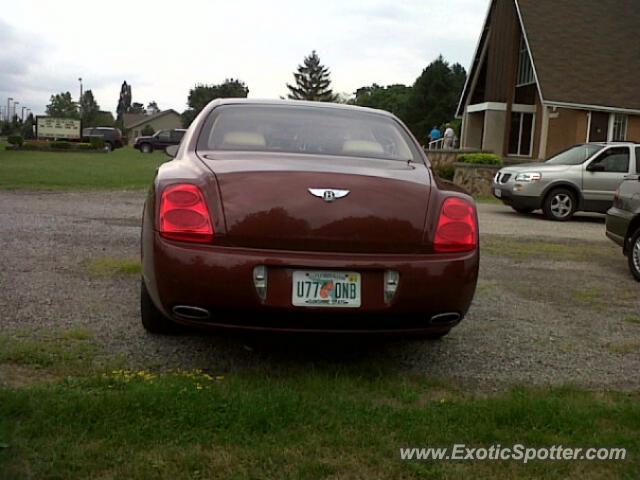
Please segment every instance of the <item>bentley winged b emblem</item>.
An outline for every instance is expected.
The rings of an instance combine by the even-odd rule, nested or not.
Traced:
[[[318,188],[320,189],[313,188],[309,188],[308,191],[313,195],[323,199],[325,202],[330,203],[337,199],[347,196],[350,192],[349,190],[333,189],[326,189]]]

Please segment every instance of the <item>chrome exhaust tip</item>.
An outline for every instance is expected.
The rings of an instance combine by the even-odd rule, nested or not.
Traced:
[[[432,316],[428,323],[435,325],[447,325],[451,324],[456,323],[461,319],[461,315],[456,312],[446,312],[448,313],[443,313]]]
[[[194,320],[205,320],[210,318],[210,314],[208,310],[199,307],[182,305],[177,305],[172,308],[173,314],[177,316],[185,319]]]

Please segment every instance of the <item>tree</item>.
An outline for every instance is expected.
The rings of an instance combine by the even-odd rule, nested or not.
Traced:
[[[249,90],[245,83],[238,79],[228,78],[221,84],[215,85],[199,84],[195,85],[193,89],[190,90],[187,103],[189,107],[182,115],[182,121],[185,128],[187,128],[200,111],[211,101],[218,98],[247,98]]]
[[[453,119],[459,98],[466,79],[466,70],[458,63],[450,67],[440,54],[437,59],[427,66],[416,80],[413,86],[409,101],[406,120],[410,128],[418,139],[425,141],[429,131],[433,125],[438,126]]]
[[[407,114],[412,88],[401,84],[397,84],[384,87],[374,83],[370,86],[359,88],[355,93],[355,104],[361,106],[369,107],[388,111],[394,114],[404,121],[407,122]]]
[[[158,106],[156,101],[151,101],[147,106],[147,112],[151,114],[155,114],[160,112],[161,111]]]
[[[144,114],[146,113],[146,109],[145,109],[143,104],[138,102],[133,102],[129,108],[126,113],[140,114]]]
[[[100,108],[95,99],[91,90],[86,90],[83,94],[80,103],[80,110],[83,127],[90,127],[97,126],[96,122],[96,118],[100,110]]]
[[[97,112],[95,117],[93,126],[112,127],[115,125],[115,120],[113,114],[109,111],[101,111]]]
[[[129,112],[131,107],[132,95],[131,91],[131,87],[125,80],[122,85],[119,99],[116,111],[117,113],[117,118],[118,122],[123,123],[123,114]]]
[[[31,139],[35,138],[33,129],[35,122],[34,116],[31,112],[25,120],[22,126],[21,134],[24,139]]]
[[[288,98],[296,100],[304,100],[330,102],[335,101],[337,97],[330,88],[331,82],[329,69],[320,63],[320,59],[314,49],[311,54],[304,58],[303,65],[299,65],[296,73],[293,74],[295,79],[295,85],[286,84],[289,91]]]
[[[50,103],[46,107],[46,114],[53,117],[68,118],[79,118],[77,104],[72,99],[70,92],[64,92],[50,96]]]

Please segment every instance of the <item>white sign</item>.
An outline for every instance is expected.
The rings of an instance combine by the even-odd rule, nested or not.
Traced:
[[[40,139],[46,138],[63,139],[81,139],[81,124],[80,120],[42,116],[38,116],[36,121],[37,137]]]

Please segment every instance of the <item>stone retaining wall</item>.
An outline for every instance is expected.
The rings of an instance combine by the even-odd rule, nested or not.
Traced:
[[[471,194],[475,196],[480,195],[486,196],[491,195],[491,187],[493,179],[498,170],[503,166],[469,164],[457,162],[454,164],[455,168],[454,183],[466,189]]]

